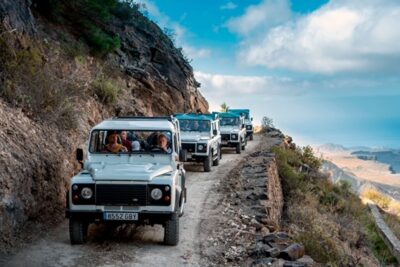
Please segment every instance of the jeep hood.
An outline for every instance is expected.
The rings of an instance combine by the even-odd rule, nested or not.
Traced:
[[[122,181],[120,180],[138,181],[150,181],[155,178],[162,175],[172,172],[173,168],[169,165],[151,164],[153,163],[139,164],[136,165],[132,164],[108,164],[101,163],[97,164],[92,164],[88,170],[92,177],[95,181],[110,180],[115,180]]]
[[[221,133],[239,133],[240,129],[238,126],[221,126]]]
[[[205,135],[201,135],[201,134],[197,132],[189,133],[191,132],[187,132],[185,133],[181,133],[181,141],[184,142],[193,142],[206,141],[211,138],[210,137]]]

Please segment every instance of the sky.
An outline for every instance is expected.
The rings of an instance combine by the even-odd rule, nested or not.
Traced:
[[[162,28],[174,33],[174,41],[177,47],[182,47],[193,67],[196,79],[201,83],[200,90],[210,104],[210,110],[217,110],[224,101],[232,108],[250,108],[256,124],[260,123],[263,116],[271,117],[276,127],[294,138],[295,142],[303,145],[310,144],[335,143],[347,146],[363,146],[400,148],[400,0],[272,0],[199,0],[139,0],[145,5],[144,12]]]

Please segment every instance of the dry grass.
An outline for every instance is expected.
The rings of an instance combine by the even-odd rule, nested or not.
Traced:
[[[285,200],[286,209],[284,221],[286,226],[297,241],[304,244],[307,254],[321,264],[333,266],[374,266],[396,264],[396,261],[378,234],[374,221],[367,208],[356,195],[350,191],[350,185],[346,183],[338,184],[332,184],[327,177],[318,172],[318,164],[315,164],[316,168],[309,173],[301,173],[297,172],[299,164],[310,164],[316,160],[310,151],[298,150],[286,150],[282,148],[275,148],[279,172],[281,177]]]
[[[399,215],[400,217],[400,201],[396,200],[374,188],[369,188],[364,190],[361,194],[363,198],[371,201],[378,205],[380,208],[392,214]]]
[[[390,214],[383,211],[383,217],[385,221],[389,227],[391,229],[398,239],[400,239],[400,219],[399,215]]]

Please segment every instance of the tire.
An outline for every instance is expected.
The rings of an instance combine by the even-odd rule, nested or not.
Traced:
[[[250,141],[253,141],[253,134],[251,134],[249,138]]]
[[[247,138],[242,144],[241,149],[244,151],[247,144]]]
[[[236,154],[240,154],[241,152],[241,142],[239,142],[236,146]]]
[[[218,148],[217,156],[215,160],[213,162],[213,166],[217,166],[219,165],[219,161],[221,157],[221,150],[222,149]]]
[[[69,226],[70,240],[71,244],[84,244],[86,241],[88,229],[88,223],[86,223],[76,220],[70,219],[69,222]]]
[[[211,171],[212,163],[212,154],[210,151],[210,153],[204,161],[204,170],[205,172],[209,172]]]
[[[165,223],[164,230],[164,244],[167,245],[172,246],[176,246],[179,242],[179,217],[175,214],[173,214],[170,220],[169,220]]]

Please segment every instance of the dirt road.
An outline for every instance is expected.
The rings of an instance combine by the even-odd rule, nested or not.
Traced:
[[[245,153],[238,155],[231,149],[224,149],[223,158],[218,167],[214,167],[210,173],[204,173],[201,165],[186,164],[187,176],[188,200],[185,209],[185,213],[180,222],[180,242],[178,246],[172,247],[162,245],[163,235],[163,228],[159,226],[129,226],[114,228],[93,225],[89,230],[89,241],[86,245],[71,246],[69,242],[68,227],[67,219],[57,228],[43,235],[41,239],[27,246],[14,255],[7,258],[0,259],[0,266],[30,266],[34,267],[59,266],[201,266],[199,253],[200,247],[199,229],[201,221],[207,218],[207,214],[211,206],[206,205],[214,195],[208,193],[213,186],[218,183],[218,180],[228,174],[230,170],[234,168],[243,156],[254,150],[259,142],[257,136],[254,141],[248,143]]]

